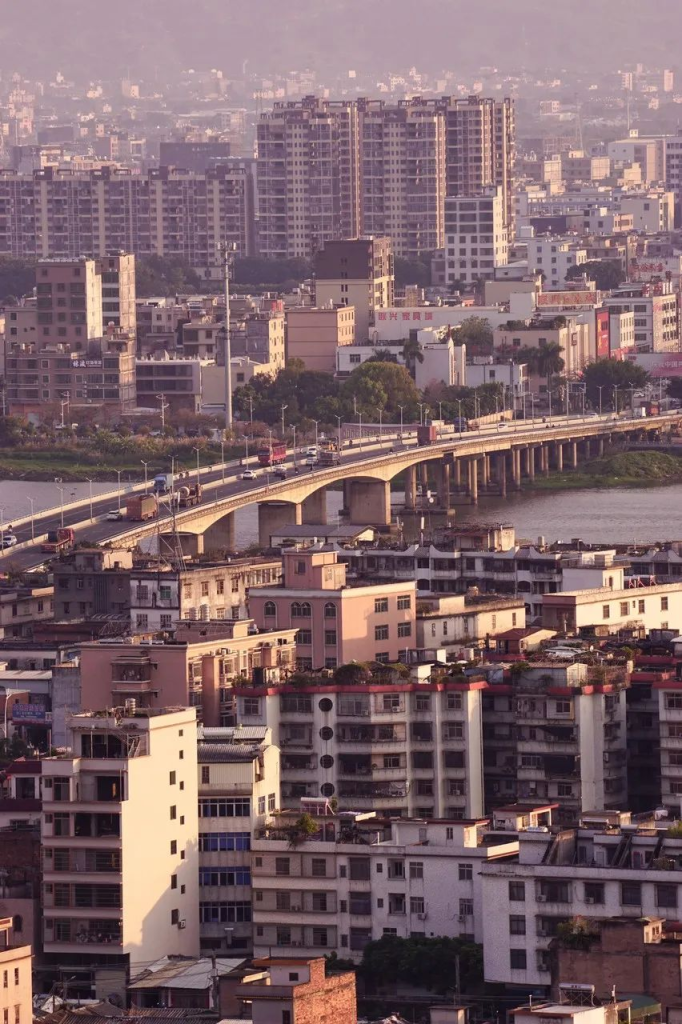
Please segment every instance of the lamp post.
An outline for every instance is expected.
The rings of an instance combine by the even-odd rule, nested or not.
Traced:
[[[337,420],[337,442],[339,454],[340,454],[342,445],[341,434],[341,416],[339,415],[334,416]]]
[[[60,417],[61,421],[61,428],[64,429],[65,425],[64,412],[65,406],[68,410],[70,402],[70,393],[71,392],[67,391],[62,394],[62,398],[60,399],[61,415]]]
[[[144,475],[145,493],[147,492],[148,486],[148,463],[144,460],[140,460],[144,468]]]
[[[598,385],[597,388],[599,392],[599,415],[601,418],[602,414],[602,392],[604,385]]]
[[[404,406],[400,404],[398,407],[400,411],[400,442],[402,446],[403,440],[403,424]]]
[[[232,426],[232,390],[231,367],[230,306],[230,272],[236,249],[235,243],[224,242],[220,247],[220,252],[223,262],[225,311],[224,332],[225,408],[225,426],[229,431]]]
[[[620,386],[614,385],[612,389],[614,393],[614,410],[617,417],[618,414],[618,391]]]
[[[93,501],[92,478],[86,478],[89,485],[89,498],[90,518],[91,523],[94,519],[93,512]]]
[[[16,689],[14,690],[5,688],[4,691],[5,700],[4,715],[4,726],[3,739],[7,741],[8,715],[8,698],[12,696],[17,696],[20,694],[28,694],[27,690]]]
[[[166,403],[165,398],[165,394],[160,394],[155,397],[159,400],[160,404],[161,427],[162,433],[165,432],[165,412],[168,407],[168,403]]]
[[[318,443],[319,421],[315,420],[313,420],[313,421],[315,425],[315,446],[317,450],[318,444]]]
[[[34,509],[35,499],[30,497],[28,499],[31,509],[31,538],[33,542],[35,539],[35,532],[34,513]]]
[[[0,552],[4,552],[4,538],[5,530],[4,517],[4,513],[5,509],[0,507]]]
[[[425,403],[417,403],[420,411],[420,425],[423,425],[424,421],[424,413]]]
[[[202,448],[193,445],[193,449],[196,453],[196,458],[197,464],[196,468],[197,490],[198,495],[200,484],[200,455]]]
[[[60,485],[62,485],[62,478],[55,478],[55,483],[60,493],[60,525],[62,529],[64,526],[64,512],[63,503],[64,487]],[[119,473],[119,486],[120,484],[120,471]],[[119,508],[120,506],[120,497],[119,499]]]
[[[460,441],[462,438],[462,399],[456,400],[458,407],[458,415],[459,435]]]
[[[285,412],[288,407],[287,404],[282,403],[281,408],[282,437],[282,440],[285,440]]]
[[[362,442],[363,438],[362,431],[362,413],[360,412],[358,413],[359,429],[359,442],[360,448],[362,451]]]
[[[225,481],[225,466],[224,443],[224,438],[221,438],[220,444],[221,450],[221,462],[222,482],[224,485]]]
[[[292,441],[293,453],[293,464],[295,470],[296,468],[296,426],[292,424],[293,443]]]

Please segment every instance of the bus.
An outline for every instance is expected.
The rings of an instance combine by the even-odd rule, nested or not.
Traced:
[[[258,463],[263,466],[267,466],[276,465],[282,463],[286,460],[287,454],[286,442],[273,440],[271,444],[267,441],[260,444],[257,450]]]

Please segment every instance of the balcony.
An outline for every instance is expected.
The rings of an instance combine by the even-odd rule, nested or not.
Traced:
[[[90,952],[95,952],[95,947],[99,947],[101,952],[116,953],[122,944],[121,922],[100,918],[95,919],[46,917],[44,921],[44,948],[46,952],[55,952],[72,953],[83,952],[83,947],[87,946]]]

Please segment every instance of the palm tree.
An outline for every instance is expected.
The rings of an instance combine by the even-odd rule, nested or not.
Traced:
[[[411,338],[404,343],[402,352],[406,367],[412,376],[414,376],[417,361],[423,364],[424,358],[420,344],[416,338]]]
[[[537,372],[546,378],[547,382],[547,390],[549,394],[551,384],[551,379],[553,375],[560,374],[564,368],[565,362],[561,354],[563,350],[562,346],[555,342],[551,342],[542,346],[537,349]]]

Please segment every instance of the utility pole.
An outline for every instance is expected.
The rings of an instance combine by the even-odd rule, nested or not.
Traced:
[[[225,338],[224,347],[225,373],[225,429],[230,430],[232,426],[232,393],[231,360],[230,315],[230,273],[236,246],[232,243],[225,242],[219,247],[223,263],[225,310],[224,333]]]

